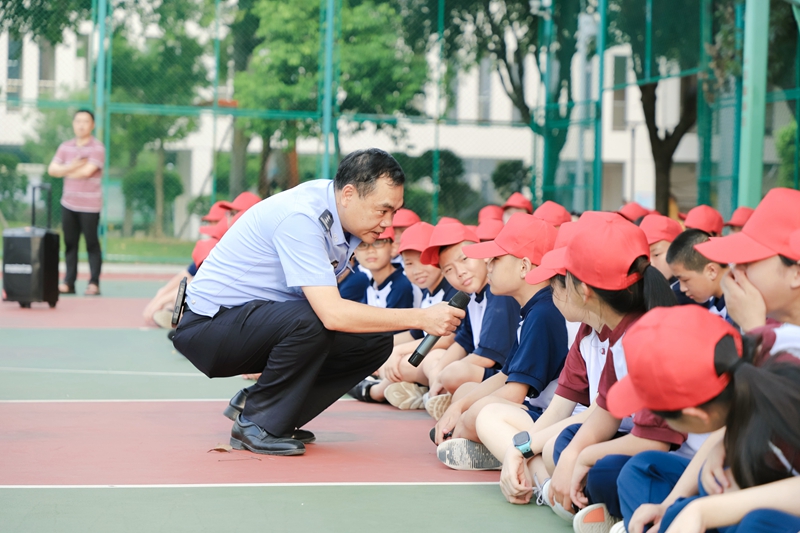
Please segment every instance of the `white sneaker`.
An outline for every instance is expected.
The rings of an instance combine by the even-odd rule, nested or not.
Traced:
[[[414,383],[406,382],[398,382],[390,385],[385,389],[384,394],[387,401],[392,405],[402,410],[423,409],[423,403],[422,396],[428,389]]]
[[[627,530],[625,529],[625,525],[623,521],[619,521],[615,525],[611,527],[609,533],[627,533]]]
[[[537,505],[546,505],[551,508],[556,515],[568,522],[573,523],[575,515],[564,509],[560,503],[549,500],[549,491],[550,477],[543,484],[539,485],[536,476],[534,480],[537,486],[534,490],[535,495],[538,492],[536,501]]]
[[[610,533],[611,528],[620,520],[610,515],[605,504],[600,503],[590,505],[580,510],[575,516],[573,520],[573,529],[575,533]]]
[[[500,470],[502,467],[502,463],[496,459],[494,455],[482,444],[463,438],[448,439],[438,446],[437,451],[437,455],[440,461],[450,468],[457,470]]]
[[[441,418],[451,403],[452,396],[448,393],[432,397],[430,397],[425,405],[425,408],[430,415],[437,421]]]
[[[153,313],[152,319],[160,328],[167,329],[172,329],[173,327],[171,323],[172,321],[172,311],[161,309]]]

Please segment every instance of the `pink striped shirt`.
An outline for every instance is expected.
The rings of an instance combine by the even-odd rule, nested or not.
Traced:
[[[82,146],[78,146],[75,139],[64,142],[59,147],[52,161],[61,165],[70,163],[76,159],[86,159],[88,163],[95,165],[98,169],[91,177],[82,179],[64,178],[64,185],[61,205],[73,211],[80,212],[99,213],[102,208],[102,173],[105,157],[105,146],[94,137],[90,137],[89,142]]]

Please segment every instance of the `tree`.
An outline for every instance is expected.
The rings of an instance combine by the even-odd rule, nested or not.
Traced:
[[[795,188],[794,176],[796,171],[795,159],[797,128],[797,123],[793,121],[778,132],[775,139],[776,147],[780,161],[778,173],[778,186],[783,187]]]
[[[148,226],[158,214],[157,209],[157,203],[155,181],[156,172],[152,166],[147,165],[132,169],[123,179],[123,189],[126,211],[140,214]],[[161,188],[163,205],[171,205],[177,197],[183,193],[183,187],[180,175],[172,170],[165,170],[162,175],[163,186]]]
[[[65,30],[70,29],[75,30],[80,22],[89,19],[91,12],[92,0],[61,0],[57,1],[47,0],[0,0],[0,32],[9,31],[12,36],[17,37],[28,34],[37,37],[41,37],[54,44],[62,42]]]
[[[496,191],[501,197],[506,198],[515,192],[520,192],[530,181],[530,175],[529,168],[524,165],[522,161],[518,160],[504,161],[499,163],[492,174],[491,179]]]
[[[142,50],[131,45],[125,32],[121,30],[114,35],[114,59],[116,67],[112,81],[112,101],[119,102],[170,105],[189,105],[193,103],[198,88],[208,84],[207,73],[201,61],[204,49],[196,40],[182,33],[172,34],[166,33],[163,38],[148,40]],[[122,119],[123,130],[118,129],[115,135],[129,154],[130,163],[135,164],[137,155],[145,146],[150,145],[156,150],[157,162],[154,170],[155,210],[153,231],[156,237],[163,236],[165,198],[164,189],[165,143],[183,138],[196,128],[196,122],[191,118],[166,115],[129,115]]]

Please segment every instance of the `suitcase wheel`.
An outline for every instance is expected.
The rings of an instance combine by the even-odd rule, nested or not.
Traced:
[[[19,302],[20,307],[23,308],[31,308],[31,303],[29,302]]]
[[[57,301],[52,301],[48,302],[50,308],[55,308],[57,304]]]

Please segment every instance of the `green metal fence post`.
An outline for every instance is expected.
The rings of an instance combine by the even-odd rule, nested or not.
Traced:
[[[795,99],[795,144],[794,157],[793,180],[793,185],[795,189],[800,189],[800,96]],[[800,87],[800,40],[798,38],[796,48],[795,71],[795,87]],[[800,31],[800,7],[793,5],[793,12]]]
[[[599,0],[599,24],[597,36],[598,70],[598,99],[596,105],[595,120],[594,124],[595,140],[593,180],[592,209],[597,210],[602,209],[602,186],[603,164],[602,158],[603,148],[603,134],[602,111],[604,88],[605,64],[604,54],[606,45],[607,17],[608,0]]]
[[[324,151],[323,155],[322,174],[322,179],[331,179],[331,165],[330,142],[332,119],[332,105],[334,96],[332,91],[333,77],[333,47],[334,25],[334,16],[335,4],[334,0],[326,0],[325,58],[324,72],[323,123]]]
[[[742,206],[756,207],[761,198],[763,175],[763,149],[765,130],[765,114],[769,19],[770,3],[757,0],[746,0],[743,73],[743,93],[741,126],[742,138],[740,157],[738,204]]]
[[[698,183],[698,204],[711,205],[711,197],[710,192],[711,186],[710,175],[711,177],[712,156],[711,151],[713,130],[711,125],[713,112],[706,98],[704,85],[701,81],[698,85],[697,103],[698,109],[698,132],[700,144]],[[700,66],[704,72],[708,72],[708,65],[709,57],[705,46],[712,43],[712,29],[711,0],[702,0],[700,8],[701,33],[700,50]]]
[[[217,127],[219,106],[218,97],[220,62],[220,48],[219,31],[220,9],[220,0],[215,0],[215,17],[214,40],[215,67],[214,74],[213,100],[212,107],[213,119],[212,128],[212,162],[210,202],[212,205],[216,202],[217,188],[217,172],[218,160],[217,137]]]
[[[108,197],[108,155],[110,150],[109,141],[110,137],[106,134],[107,125],[106,106],[106,54],[112,49],[109,42],[108,52],[105,48],[108,0],[99,0],[97,17],[98,25],[98,47],[97,62],[95,66],[95,112],[96,138],[104,140],[106,155],[103,167],[102,184],[103,195],[106,200],[103,204],[102,215],[103,222],[102,227],[102,252],[104,256],[108,251],[107,245],[108,221],[107,209]]]
[[[741,76],[736,76],[735,83],[735,99],[734,140],[734,156],[732,164],[732,210],[739,206],[739,181],[740,157],[737,157],[741,150],[743,84]],[[735,41],[736,57],[742,57],[744,34],[744,14],[745,6],[741,2],[736,5],[736,37]]]
[[[554,95],[556,99],[551,99],[550,89],[553,81],[552,70],[552,59],[554,35],[554,26],[553,15],[554,9],[551,4],[546,13],[544,25],[543,40],[546,45],[546,54],[544,80],[544,94],[545,98],[544,105],[543,149],[542,200],[555,200],[555,182],[552,178],[555,173],[552,167],[558,163],[553,161],[553,155],[550,149],[550,144],[552,143],[551,106],[557,106],[558,94]]]

